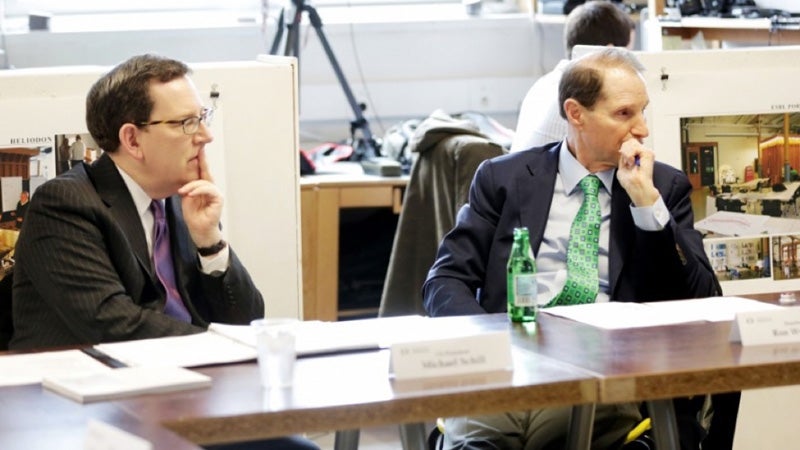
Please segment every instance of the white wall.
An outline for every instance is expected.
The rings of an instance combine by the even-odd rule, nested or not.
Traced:
[[[477,110],[494,116],[509,126],[514,126],[519,103],[532,82],[562,58],[562,23],[535,25],[527,14],[508,14],[477,18],[467,17],[459,3],[448,9],[437,9],[409,21],[407,17],[389,18],[372,15],[353,24],[341,11],[331,11],[329,21],[323,9],[323,29],[358,101],[368,103],[366,115],[376,135],[382,135],[383,129],[404,118],[426,116],[438,107],[450,112]],[[250,60],[257,54],[268,52],[276,30],[273,23],[263,34],[258,19],[218,13],[211,16],[198,13],[185,13],[173,16],[164,12],[158,21],[137,16],[121,21],[109,16],[52,17],[50,31],[14,31],[13,23],[7,22],[6,46],[10,64],[19,68],[57,65],[114,64],[136,53],[154,51],[191,62]],[[313,29],[305,26],[301,33],[300,82],[300,110],[301,128],[304,132],[329,134],[328,139],[347,138],[352,112]],[[85,17],[90,17],[98,32],[76,31],[87,22]]]
[[[760,7],[767,8],[773,8],[780,9],[791,12],[796,13],[800,13],[800,2],[797,2],[797,0],[756,0],[756,4]]]

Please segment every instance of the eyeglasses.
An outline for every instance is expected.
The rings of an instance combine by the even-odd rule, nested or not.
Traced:
[[[189,135],[197,134],[201,122],[208,127],[213,119],[214,112],[214,108],[203,108],[199,116],[194,116],[179,120],[164,120],[136,123],[136,125],[141,127],[146,126],[162,124],[172,124],[174,125],[181,124],[184,134]]]

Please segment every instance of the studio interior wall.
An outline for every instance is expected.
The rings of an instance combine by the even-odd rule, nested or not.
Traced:
[[[375,135],[381,136],[385,128],[407,118],[425,117],[438,107],[452,113],[470,110],[488,113],[507,126],[514,127],[519,104],[527,90],[537,77],[551,69],[563,55],[562,38],[563,21],[535,24],[527,14],[500,14],[477,18],[470,17],[460,14],[410,20],[360,20],[356,22],[336,19],[328,24],[323,14],[323,31],[357,101],[367,104],[365,114]],[[189,17],[184,13],[171,19],[168,13],[161,13],[156,20],[137,15],[120,17],[108,15],[75,17],[52,17],[50,31],[16,31],[6,29],[5,42],[8,64],[15,68],[73,65],[112,65],[136,53],[156,52],[191,62],[249,60],[268,52],[274,39],[276,27],[271,21],[266,28],[257,19],[216,12]],[[300,33],[300,104],[301,140],[339,140],[347,137],[353,114],[314,28],[303,24]]]

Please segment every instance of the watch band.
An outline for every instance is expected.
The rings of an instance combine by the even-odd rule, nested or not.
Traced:
[[[210,246],[206,247],[198,247],[197,252],[202,256],[211,256],[217,254],[225,248],[227,244],[225,240],[221,239],[220,241]]]

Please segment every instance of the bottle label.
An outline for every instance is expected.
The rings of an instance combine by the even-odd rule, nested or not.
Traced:
[[[514,275],[513,290],[514,306],[521,307],[532,307],[536,305],[537,293],[537,282],[535,274],[519,274]]]

